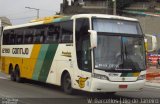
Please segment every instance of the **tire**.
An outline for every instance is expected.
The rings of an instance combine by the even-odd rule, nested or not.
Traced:
[[[12,66],[9,67],[10,72],[8,73],[10,73],[10,77],[11,81],[16,81],[15,74]]]
[[[15,78],[16,82],[20,83],[21,81],[22,83],[22,78],[20,76],[20,71],[18,66],[16,66],[15,69],[14,74],[15,72]]]
[[[71,82],[71,78],[69,74],[67,72],[63,77],[62,84],[62,88],[64,92],[68,94],[72,94],[73,92],[72,83]]]

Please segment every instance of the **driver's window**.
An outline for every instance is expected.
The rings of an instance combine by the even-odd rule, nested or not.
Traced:
[[[79,69],[86,71],[91,72],[91,52],[89,48],[90,48],[90,37],[88,32],[89,28],[89,19],[87,18],[79,18],[81,19],[76,19],[76,45],[77,61]]]

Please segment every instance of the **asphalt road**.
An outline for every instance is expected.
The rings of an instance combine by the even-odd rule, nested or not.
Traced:
[[[145,86],[145,88],[140,92],[117,92],[117,93],[113,95],[105,94],[92,94],[84,92],[78,91],[76,91],[76,94],[72,95],[68,95],[61,91],[60,87],[55,86],[37,82],[33,81],[26,80],[26,82],[24,83],[17,83],[9,80],[8,76],[4,75],[5,74],[0,73],[0,104],[2,103],[3,104],[63,104],[79,104],[90,103],[87,101],[91,101],[94,104],[102,103],[111,104],[109,103],[127,104],[131,104],[135,103],[137,104],[136,101],[138,101],[138,103],[145,103],[142,101],[149,101],[151,100],[155,102],[151,104],[159,103],[158,104],[160,103],[160,99],[154,99],[156,98],[160,98],[160,88],[154,87]]]

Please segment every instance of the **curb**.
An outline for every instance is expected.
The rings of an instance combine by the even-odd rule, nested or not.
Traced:
[[[146,81],[145,86],[158,87],[160,88],[160,83],[157,83],[147,82]]]

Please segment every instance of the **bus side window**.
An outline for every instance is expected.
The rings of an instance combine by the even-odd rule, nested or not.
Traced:
[[[60,41],[63,43],[72,43],[73,41],[73,21],[65,21],[67,22],[62,22],[61,25],[61,29],[62,33],[61,31],[61,37]]]
[[[92,71],[91,58],[90,43],[90,37],[88,32],[89,28],[89,19],[87,18],[79,18],[81,19],[76,19],[76,45],[77,61],[79,69],[90,72]]]
[[[43,44],[45,39],[45,27],[39,26],[34,27],[36,28],[35,37],[34,35],[34,40],[33,40],[35,44]]]
[[[9,43],[10,45],[14,45],[16,43],[15,40],[16,42],[15,38],[16,40],[16,35],[13,29],[12,31],[11,29],[10,34]]]
[[[33,43],[33,36],[31,35],[27,37],[27,43],[29,44]]]
[[[17,29],[16,31],[15,29],[16,39],[16,44],[23,44],[24,31],[23,29]]]
[[[45,43],[48,43],[46,44],[51,43],[57,43],[59,39],[60,32],[60,28],[58,24],[52,24],[48,26],[46,40],[45,38]]]
[[[5,30],[3,34],[3,45],[5,45],[9,44],[10,31],[11,30]]]
[[[25,37],[24,44],[33,44],[33,40],[34,32],[34,28],[29,27],[25,29]]]

